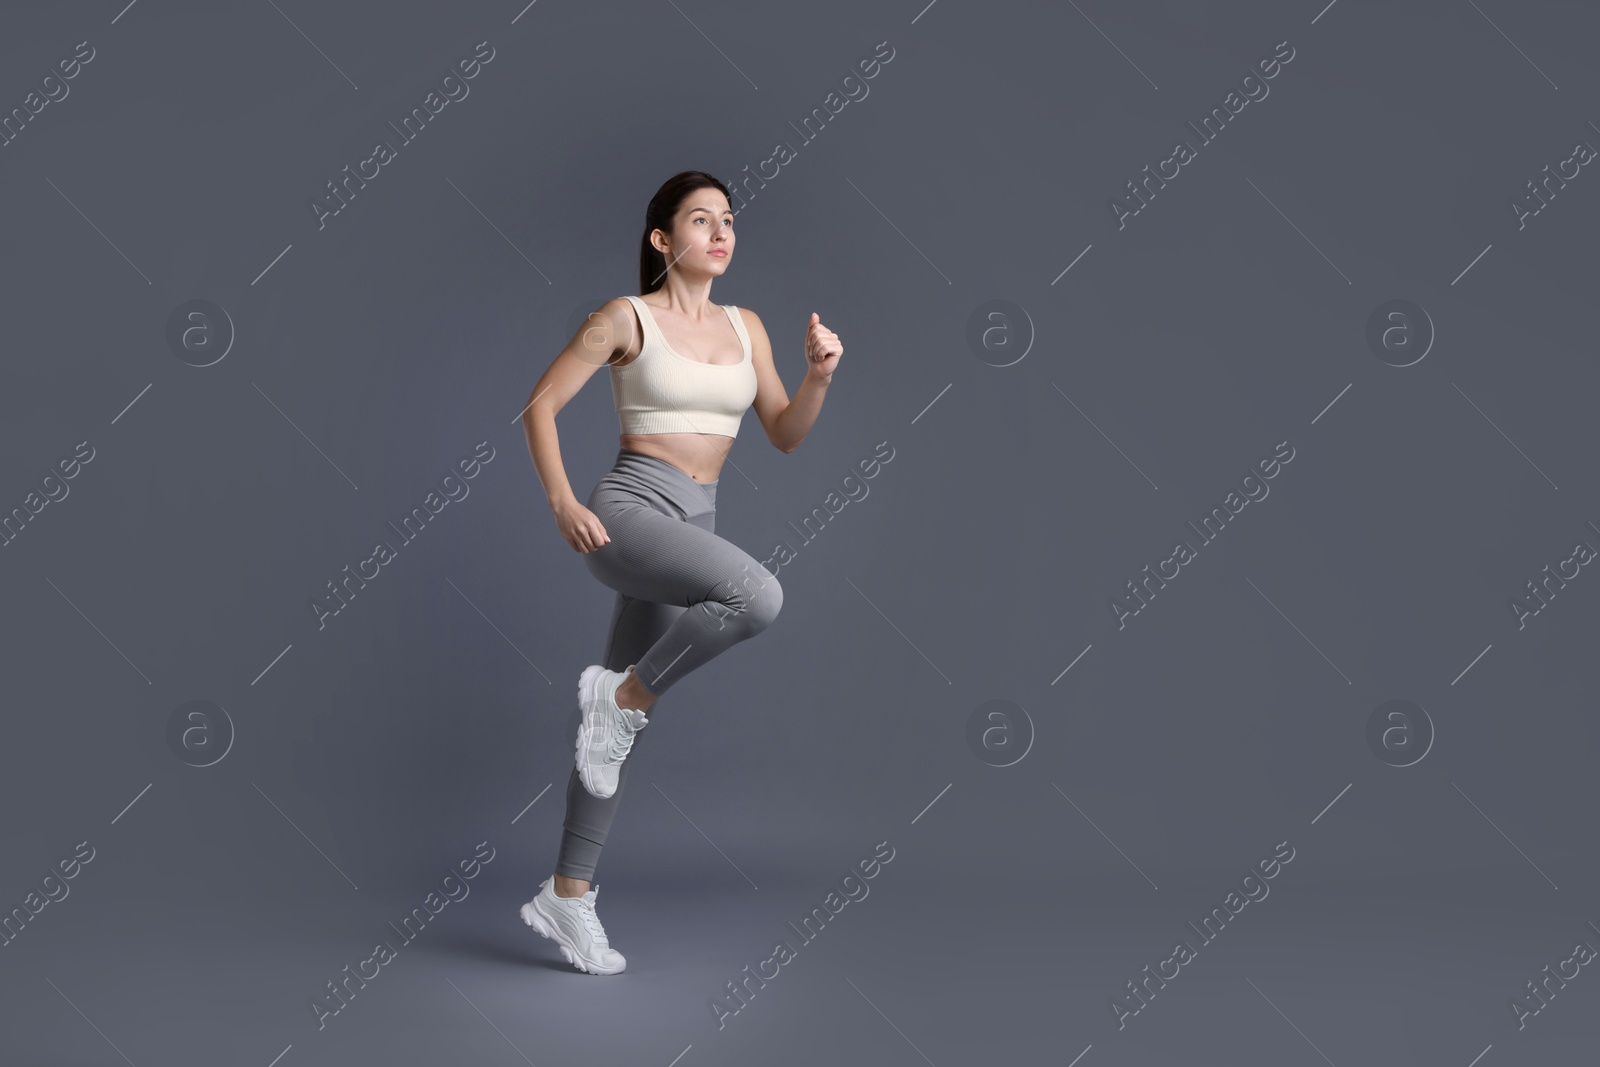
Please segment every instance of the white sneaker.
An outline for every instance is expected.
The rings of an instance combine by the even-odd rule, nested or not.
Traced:
[[[584,788],[595,797],[608,798],[614,795],[619,781],[620,765],[630,752],[636,733],[650,721],[641,710],[619,708],[613,699],[616,690],[636,665],[631,665],[622,672],[611,671],[599,665],[591,665],[582,672],[579,688],[579,702],[582,716],[578,731],[575,753],[576,768]]]
[[[542,884],[535,898],[521,906],[520,913],[523,921],[541,935],[556,942],[565,960],[583,972],[598,975],[622,973],[626,965],[625,956],[609,947],[609,941],[595,910],[598,886],[594,886],[580,897],[564,898],[554,894],[554,875]]]

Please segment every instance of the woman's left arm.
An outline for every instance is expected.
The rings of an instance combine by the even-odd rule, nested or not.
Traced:
[[[741,308],[752,343],[752,358],[757,374],[757,393],[753,404],[771,443],[784,453],[792,453],[804,439],[819,415],[826,392],[843,351],[842,344],[836,334],[821,324],[819,316],[814,312],[808,325],[804,346],[808,369],[794,399],[790,400],[774,365],[770,342],[763,325],[754,312]]]

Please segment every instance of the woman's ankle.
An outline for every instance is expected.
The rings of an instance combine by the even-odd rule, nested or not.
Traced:
[[[647,712],[656,699],[656,695],[646,690],[638,680],[636,674],[630,672],[628,676],[617,688],[614,698],[620,708]]]
[[[556,896],[568,898],[581,896],[591,888],[590,882],[558,874],[554,874],[553,890]]]

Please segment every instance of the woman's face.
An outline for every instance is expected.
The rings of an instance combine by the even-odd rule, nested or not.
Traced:
[[[704,188],[695,191],[683,201],[675,219],[670,249],[665,252],[668,264],[695,273],[719,276],[725,271],[731,259],[734,247],[733,216],[727,198],[716,189]]]

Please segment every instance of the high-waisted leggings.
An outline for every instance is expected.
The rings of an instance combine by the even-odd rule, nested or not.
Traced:
[[[760,633],[776,619],[782,604],[782,590],[775,576],[743,550],[713,532],[717,481],[702,483],[662,459],[621,448],[612,469],[598,481],[586,504],[602,523],[611,540],[583,556],[590,573],[617,593],[601,665],[619,673],[633,665],[640,685],[659,697],[680,679],[734,645]],[[596,798],[583,787],[574,766],[567,786],[567,807],[556,873],[590,882],[643,738],[651,731],[648,727],[636,736],[632,751],[620,768],[617,789],[610,798]]]

